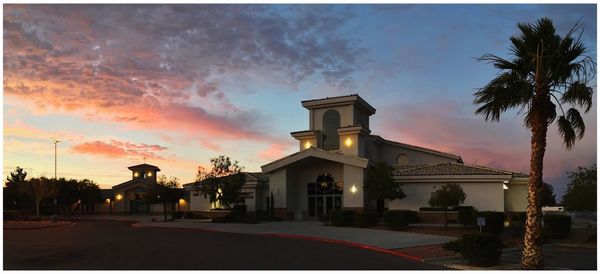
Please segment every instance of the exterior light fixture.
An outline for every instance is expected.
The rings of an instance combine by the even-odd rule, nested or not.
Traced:
[[[107,198],[106,201],[106,203],[110,203],[111,199],[110,201],[110,198]]]
[[[186,201],[183,199],[179,199],[179,203],[181,204],[185,204]]]
[[[122,199],[122,195],[121,194],[117,194],[116,196],[116,200],[121,200]]]
[[[352,185],[351,189],[350,187],[350,192],[354,194],[357,192],[357,189],[355,185]]]
[[[508,186],[505,184],[503,184],[503,189],[506,190],[508,189]]]
[[[147,175],[147,177],[152,177],[152,172],[148,172]]]
[[[309,149],[312,145],[310,141],[306,141],[304,145],[305,150],[306,149]]]
[[[134,172],[134,177],[138,177],[139,175],[139,173],[138,172]]]
[[[344,144],[348,147],[352,146],[352,142],[353,143],[351,138],[349,137],[345,140]]]

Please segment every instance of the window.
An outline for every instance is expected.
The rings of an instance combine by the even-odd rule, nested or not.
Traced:
[[[323,117],[323,141],[325,150],[339,150],[339,136],[337,130],[340,126],[340,114],[335,110],[331,109],[326,111]]]
[[[407,155],[405,154],[399,154],[396,159],[396,163],[399,165],[404,165],[409,164],[409,160]]]

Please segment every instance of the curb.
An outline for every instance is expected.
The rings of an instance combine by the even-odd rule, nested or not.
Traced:
[[[203,228],[183,227],[178,227],[160,226],[144,225],[140,225],[140,222],[136,222],[131,224],[131,227],[136,228],[153,228],[172,229],[191,230],[208,232],[219,233],[231,233],[218,230],[212,229]]]
[[[45,229],[61,227],[68,226],[72,226],[76,224],[75,222],[70,222],[66,224],[65,224],[50,226],[39,227],[23,228],[7,228],[5,227],[2,229],[7,230],[32,230]]]
[[[341,245],[359,248],[387,254],[400,257],[419,262],[423,262],[423,258],[411,255],[398,251],[387,249],[369,245],[362,244],[354,242],[324,238],[292,234],[276,233],[263,233],[258,235],[285,238],[308,240],[328,243]]]

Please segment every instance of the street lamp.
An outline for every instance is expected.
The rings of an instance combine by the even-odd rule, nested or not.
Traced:
[[[57,145],[60,141],[53,137],[53,138],[50,139],[53,141],[55,148],[55,180],[57,180]]]

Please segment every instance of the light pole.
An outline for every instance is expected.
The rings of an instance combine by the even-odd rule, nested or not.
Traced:
[[[50,139],[53,141],[55,147],[55,151],[54,155],[55,161],[55,180],[57,180],[57,145],[60,141],[53,137],[53,138]]]
[[[53,141],[55,148],[55,183],[57,183],[57,145],[59,142],[60,141],[53,137],[50,139]],[[58,214],[57,199],[56,195],[54,199],[55,215],[57,215]]]

